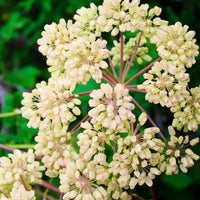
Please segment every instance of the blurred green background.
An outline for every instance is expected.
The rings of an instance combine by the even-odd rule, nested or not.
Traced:
[[[6,113],[13,112],[14,108],[21,108],[22,92],[29,91],[34,88],[36,83],[47,79],[49,75],[45,61],[45,58],[38,51],[37,39],[41,37],[41,33],[45,24],[49,24],[53,22],[58,23],[60,18],[71,19],[75,13],[77,9],[83,6],[88,8],[91,1],[97,5],[102,4],[102,0],[61,0],[63,1],[53,0],[0,0],[0,109],[1,113]],[[162,175],[156,181],[159,199],[168,200],[197,200],[200,186],[200,163],[196,161],[196,165],[190,170],[188,174],[182,174],[170,176]],[[151,7],[157,5],[163,9],[162,18],[169,21],[170,24],[174,24],[177,20],[190,26],[190,30],[196,30],[197,45],[200,45],[200,0],[151,0],[150,2],[146,0],[142,0],[141,3],[149,3]],[[34,137],[37,133],[37,130],[26,128],[27,120],[23,119],[20,115],[0,119],[0,144],[30,144],[34,142]],[[151,108],[153,119],[165,130],[167,122],[169,125],[172,116],[167,109],[162,108],[159,106],[155,106]],[[200,62],[198,56],[197,62],[192,69],[187,70],[191,76],[190,87],[198,86],[200,82]],[[136,191],[146,198],[150,198],[150,191],[144,187],[137,187]],[[196,147],[196,152],[200,153],[200,148]],[[5,152],[1,151],[2,156]]]

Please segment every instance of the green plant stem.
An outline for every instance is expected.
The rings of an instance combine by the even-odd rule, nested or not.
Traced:
[[[33,149],[35,145],[33,144],[5,144],[5,146],[15,149]]]
[[[160,61],[162,58],[160,57],[158,58],[150,64],[144,68],[136,74],[125,83],[125,87],[127,85],[137,77],[141,74],[143,73],[152,67],[155,63]]]
[[[2,113],[0,114],[0,118],[9,117],[17,115],[20,115],[22,113],[14,111],[12,112],[6,113]]]

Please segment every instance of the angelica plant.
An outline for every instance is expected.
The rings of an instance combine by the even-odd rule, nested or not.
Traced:
[[[187,173],[199,156],[192,151],[189,146],[194,146],[199,142],[199,138],[191,138],[187,135],[177,136],[175,128],[186,132],[197,131],[200,120],[200,87],[188,88],[190,77],[186,69],[192,67],[198,54],[198,47],[194,38],[195,32],[189,31],[189,27],[178,22],[174,25],[169,25],[167,21],[160,18],[161,8],[157,7],[149,8],[149,4],[140,4],[140,0],[104,0],[103,5],[98,7],[93,4],[88,8],[81,7],[74,16],[74,21],[61,19],[58,24],[54,23],[45,26],[41,37],[38,41],[40,52],[47,57],[47,63],[51,77],[45,82],[38,83],[31,93],[24,92],[22,115],[29,120],[28,127],[39,128],[38,134],[35,138],[35,159],[41,160],[42,167],[33,158],[33,152],[23,153],[14,150],[14,155],[8,155],[11,159],[3,157],[0,160],[0,173],[1,181],[0,185],[1,199],[35,199],[34,195],[37,190],[32,185],[38,183],[60,194],[60,200],[93,200],[129,200],[138,198],[134,191],[135,186],[145,185],[152,187],[154,179],[162,173],[169,175],[181,172]],[[136,102],[136,93],[143,93],[145,101],[169,108],[174,114],[174,118],[168,129],[169,137],[165,137],[151,117],[143,108],[143,102]],[[74,92],[78,84],[86,85],[90,79],[96,80],[100,88],[80,93]],[[81,106],[84,107],[80,99],[84,96],[90,96],[89,103],[90,108],[86,116],[81,116]],[[41,180],[41,173],[44,169],[45,175],[51,178],[59,177],[61,183],[56,186]],[[107,42],[104,38],[105,34],[111,34],[114,40],[112,49],[107,47]],[[144,81],[134,86],[132,81],[143,73]],[[135,74],[131,74],[131,68],[137,68],[145,63],[149,63]],[[149,49],[154,47],[156,58],[149,55]],[[14,195],[18,189],[20,192],[18,196]],[[141,113],[135,112],[136,108],[140,109]],[[126,33],[133,37],[125,38]],[[1,145],[1,148],[10,149]]]

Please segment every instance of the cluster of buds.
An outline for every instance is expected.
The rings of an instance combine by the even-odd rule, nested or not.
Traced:
[[[188,89],[188,85],[190,78],[186,70],[195,63],[195,58],[198,54],[198,47],[195,43],[194,32],[188,30],[188,26],[182,26],[180,22],[169,26],[167,21],[160,19],[161,9],[157,6],[149,10],[149,4],[140,4],[140,0],[104,0],[103,5],[97,7],[93,4],[88,8],[80,8],[74,16],[74,22],[61,19],[59,24],[54,23],[45,26],[42,36],[38,41],[40,52],[47,57],[47,62],[51,76],[47,83],[43,81],[37,84],[35,89],[31,93],[25,92],[22,109],[23,117],[28,118],[28,127],[39,128],[39,132],[35,139],[37,143],[34,147],[36,155],[41,157],[43,168],[33,161],[33,153],[23,154],[18,151],[12,156],[8,156],[13,160],[4,157],[0,159],[0,176],[3,181],[0,185],[1,199],[35,199],[34,192],[30,190],[30,184],[40,181],[41,175],[39,171],[45,169],[45,175],[52,178],[59,177],[60,181],[59,189],[61,193],[60,200],[87,200],[130,200],[136,196],[132,191],[135,187],[145,184],[151,187],[155,178],[162,173],[169,175],[181,171],[187,173],[189,167],[194,166],[194,161],[199,159],[198,155],[193,152],[187,145],[193,146],[199,142],[198,138],[190,140],[188,136],[176,136],[175,127],[179,130],[190,131],[196,131],[200,122],[200,91],[199,87]],[[137,102],[135,98],[137,92],[146,93],[145,99],[149,102],[170,108],[174,115],[174,119],[169,129],[170,139],[168,141],[155,123],[142,107],[142,102]],[[77,85],[82,84],[82,88],[91,79],[95,80],[100,88],[80,93],[76,92]],[[107,41],[103,39],[104,33],[111,32],[111,36],[119,37],[119,42],[114,41],[114,46],[109,50],[107,46]],[[87,95],[91,99],[87,102],[91,108],[85,117],[81,115],[83,107],[80,98]],[[130,78],[129,69],[133,66],[137,72],[138,65],[149,64]],[[130,84],[144,71],[144,82],[139,85]],[[150,47],[154,47],[156,57],[148,55]],[[19,198],[12,197],[18,188],[25,195],[19,194]],[[125,36],[128,31],[131,38]],[[142,110],[140,115],[136,108]],[[150,128],[147,122],[147,119],[151,124]]]

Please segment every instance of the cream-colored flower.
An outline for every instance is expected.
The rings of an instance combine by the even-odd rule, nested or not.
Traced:
[[[103,5],[98,7],[99,11],[99,16],[97,20],[97,22],[99,25],[102,31],[109,32],[112,30],[111,35],[115,36],[116,35],[119,33],[119,30],[123,32],[124,32],[126,27],[129,25],[130,21],[130,15],[128,11],[130,7],[132,7],[137,8],[139,4],[139,0],[129,2],[129,0],[123,0],[125,1],[119,0],[108,0],[110,1],[104,0]]]
[[[87,35],[90,35],[91,33],[95,33],[96,36],[100,36],[101,34],[100,28],[97,23],[98,13],[98,9],[92,2],[90,5],[90,8],[81,7],[81,8],[77,10],[76,14],[74,16],[75,21],[74,26],[79,28],[85,31],[83,31],[79,34]]]
[[[75,97],[77,95],[73,95],[68,85],[65,85],[65,79],[49,79],[48,84],[44,81],[36,85],[36,89],[33,90],[32,93],[24,93],[23,96],[25,97],[22,101],[23,107],[21,108],[23,117],[26,117],[29,121],[28,126],[31,127],[36,128],[44,125],[48,121],[51,125],[51,123],[55,125],[54,128],[62,126],[63,130],[67,130],[68,126],[71,122],[75,120],[77,115],[80,115],[80,110],[76,105],[80,105],[81,101]]]
[[[129,122],[134,122],[135,120],[135,116],[132,112],[132,111],[135,107],[131,102],[130,104],[131,98],[131,97],[128,92],[128,89],[124,88],[121,84],[118,84],[113,88],[108,84],[101,83],[101,89],[97,90],[94,90],[90,95],[93,99],[89,100],[89,105],[94,108],[89,111],[89,116],[92,117],[91,122],[92,122],[94,126],[102,126],[106,128],[109,128],[114,131],[115,130],[122,130],[126,127]]]
[[[147,91],[147,93],[145,97],[145,99],[156,104],[159,103],[163,106],[164,106],[170,107],[184,100],[186,94],[188,93],[186,88],[189,81],[189,74],[185,73],[185,71],[183,68],[176,66],[174,62],[168,62],[164,60],[160,61],[162,62],[156,62],[149,72],[144,74],[144,78],[147,79],[143,84],[138,86],[139,89],[143,89]]]
[[[79,158],[75,161],[77,162],[69,162],[66,169],[61,172],[60,177],[60,182],[61,184],[59,188],[61,192],[65,193],[63,197],[64,200],[77,199],[87,199],[96,200],[94,199],[101,200],[108,200],[109,198],[108,194],[105,189],[101,186],[95,183],[94,183],[93,179],[98,179],[97,175],[98,171],[92,163],[91,167],[90,164],[87,164]]]
[[[186,25],[184,26],[179,22],[178,21],[175,25],[167,26],[163,27],[157,31],[157,35],[156,33],[152,38],[151,36],[151,42],[156,44],[157,45],[157,49],[159,56],[166,60],[171,60],[176,62],[178,66],[182,66],[183,67],[185,66],[189,68],[196,62],[194,57],[198,56],[199,52],[198,51],[199,47],[195,44],[196,40],[197,39],[194,39],[195,32],[193,31],[189,31],[188,33],[188,28],[190,28]]]
[[[35,195],[35,191],[33,190],[27,191],[24,187],[20,182],[15,182],[13,186],[13,188],[10,194],[12,200],[34,200],[36,199]]]
[[[162,159],[158,165],[158,169],[159,168],[161,172],[165,172],[168,175],[174,174],[178,174],[179,170],[184,171],[182,172],[186,173],[188,172],[188,168],[192,167],[194,164],[194,160],[198,160],[199,158],[200,157],[191,150],[192,149],[186,148],[189,144],[194,145],[198,143],[199,142],[199,138],[195,138],[190,144],[189,138],[188,136],[182,137],[184,136],[178,136],[180,137],[175,136],[175,131],[170,125],[169,129],[170,137],[170,142],[169,140],[167,147],[166,145],[165,155],[163,155]]]
[[[49,129],[44,129],[39,131],[38,135],[35,137],[35,141],[38,142],[34,147],[36,151],[35,154],[42,157],[42,161],[47,170],[46,170],[45,174],[50,177],[55,177],[60,173],[58,172],[66,166],[66,162],[65,161],[66,157],[65,156],[67,152],[70,154],[73,152],[75,152],[71,145],[70,146],[69,141],[71,138],[71,133],[69,132],[64,132],[63,133],[62,128],[58,129],[57,128],[55,133],[55,129],[50,127]]]
[[[41,183],[42,172],[39,172],[44,170],[44,166],[40,166],[39,162],[35,161],[34,159],[34,155],[33,150],[29,150],[27,153],[19,151],[20,150],[16,150],[15,149],[14,154],[9,154],[8,156],[9,158],[5,157],[1,157],[0,160],[0,180],[1,178],[0,187],[0,191],[3,191],[4,194],[9,196],[10,193],[16,181],[22,183],[20,184],[25,184],[28,189],[32,189],[30,184],[37,183]]]
[[[195,87],[190,90],[191,96],[188,91],[188,93],[183,100],[183,101],[177,103],[177,105],[173,106],[171,109],[172,112],[174,112],[174,119],[172,125],[178,129],[179,130],[184,129],[184,132],[191,131],[196,131],[198,128],[198,124],[200,124],[200,87]]]

